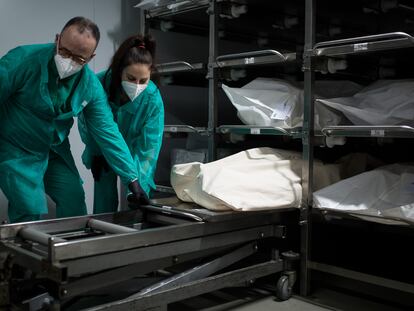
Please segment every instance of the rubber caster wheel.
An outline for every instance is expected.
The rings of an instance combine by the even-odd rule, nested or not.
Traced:
[[[289,299],[292,295],[292,290],[290,286],[289,285],[289,280],[288,276],[284,275],[279,278],[279,279],[276,286],[276,296],[279,300],[284,301]]]

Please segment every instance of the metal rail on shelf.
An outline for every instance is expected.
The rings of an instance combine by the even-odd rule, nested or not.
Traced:
[[[414,138],[414,128],[410,126],[400,125],[393,126],[332,126],[326,127],[321,130],[322,134],[328,137],[336,136],[355,137],[380,137],[403,138]]]
[[[164,133],[197,133],[201,135],[208,133],[205,127],[195,127],[187,125],[165,125],[164,128]]]
[[[283,54],[275,50],[267,49],[269,50],[263,50],[232,54],[224,55],[220,56],[216,58],[216,62],[217,66],[221,68],[225,67],[238,66],[258,65],[267,64],[272,64],[283,63],[292,61],[296,60],[296,53],[289,53]]]
[[[364,213],[364,211],[351,211],[331,209],[320,207],[316,208],[316,206],[313,211],[317,210],[326,220],[335,218],[346,219],[353,219],[353,220],[357,219],[365,221],[374,222],[390,225],[396,225],[400,226],[402,225],[407,226],[414,227],[414,221],[406,218],[385,215],[375,215]]]
[[[183,61],[177,61],[173,62],[163,63],[156,65],[157,73],[162,74],[167,74],[179,72],[184,72],[203,69],[205,67],[203,63],[197,63],[191,64],[187,62]]]
[[[310,261],[310,269],[338,276],[347,278],[355,281],[359,281],[371,284],[385,287],[410,294],[414,294],[414,286],[411,284],[398,281],[360,272],[340,267],[322,263],[313,261]]]
[[[158,185],[156,185],[156,191],[159,192],[166,193],[175,194],[175,192],[173,188],[168,186]]]
[[[180,14],[208,7],[210,1],[206,0],[185,0],[181,1],[177,1],[168,3],[146,10],[146,18],[162,17],[169,16],[177,14]],[[134,7],[139,7],[140,4]]]
[[[239,134],[263,135],[277,135],[292,136],[297,137],[301,135],[301,128],[286,129],[278,127],[261,127],[257,126],[239,125],[222,125],[217,128],[217,132],[222,134],[226,134],[230,133]]]
[[[313,50],[313,54],[316,56],[330,56],[363,53],[377,51],[390,50],[403,48],[414,47],[414,38],[409,34],[402,32],[394,32],[390,33],[381,34],[344,39],[315,43]]]

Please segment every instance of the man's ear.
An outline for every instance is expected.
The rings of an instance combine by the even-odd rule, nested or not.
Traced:
[[[57,44],[60,36],[61,35],[57,34],[55,36],[55,43]]]

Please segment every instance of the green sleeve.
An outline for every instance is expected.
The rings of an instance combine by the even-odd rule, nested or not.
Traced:
[[[81,114],[78,119],[78,126],[81,138],[85,145],[85,149],[82,155],[82,160],[86,168],[90,169],[91,167],[93,157],[103,155],[96,141],[92,138],[87,129],[84,116],[85,115]],[[102,86],[104,86],[104,78],[107,71],[102,71],[96,75]]]
[[[154,176],[159,154],[161,148],[164,128],[164,112],[162,99],[158,90],[153,98],[151,104],[154,108],[146,121],[143,129],[132,141],[131,148],[131,152],[139,174],[139,181],[143,189],[148,194],[151,189],[155,189]]]
[[[87,105],[84,109],[83,116],[87,131],[96,142],[102,152],[108,163],[117,175],[119,175],[123,183],[126,185],[138,178],[138,174],[129,150],[119,130],[117,125],[113,119],[112,111],[107,101],[106,95],[102,87],[95,77],[95,85],[90,85],[94,88],[96,96],[94,100]]]
[[[18,47],[10,51],[4,56],[0,59],[0,105],[4,104],[14,92],[16,92],[18,88],[17,77],[18,70],[20,66],[22,58],[24,60],[22,49]]]

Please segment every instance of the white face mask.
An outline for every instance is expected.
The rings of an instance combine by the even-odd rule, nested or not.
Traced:
[[[127,81],[122,81],[122,86],[126,94],[127,94],[131,101],[134,101],[146,88],[148,84],[138,84]]]
[[[56,66],[60,79],[63,79],[72,75],[75,74],[81,70],[83,66],[77,63],[70,58],[63,58],[61,55],[57,54],[54,57],[55,62]]]

